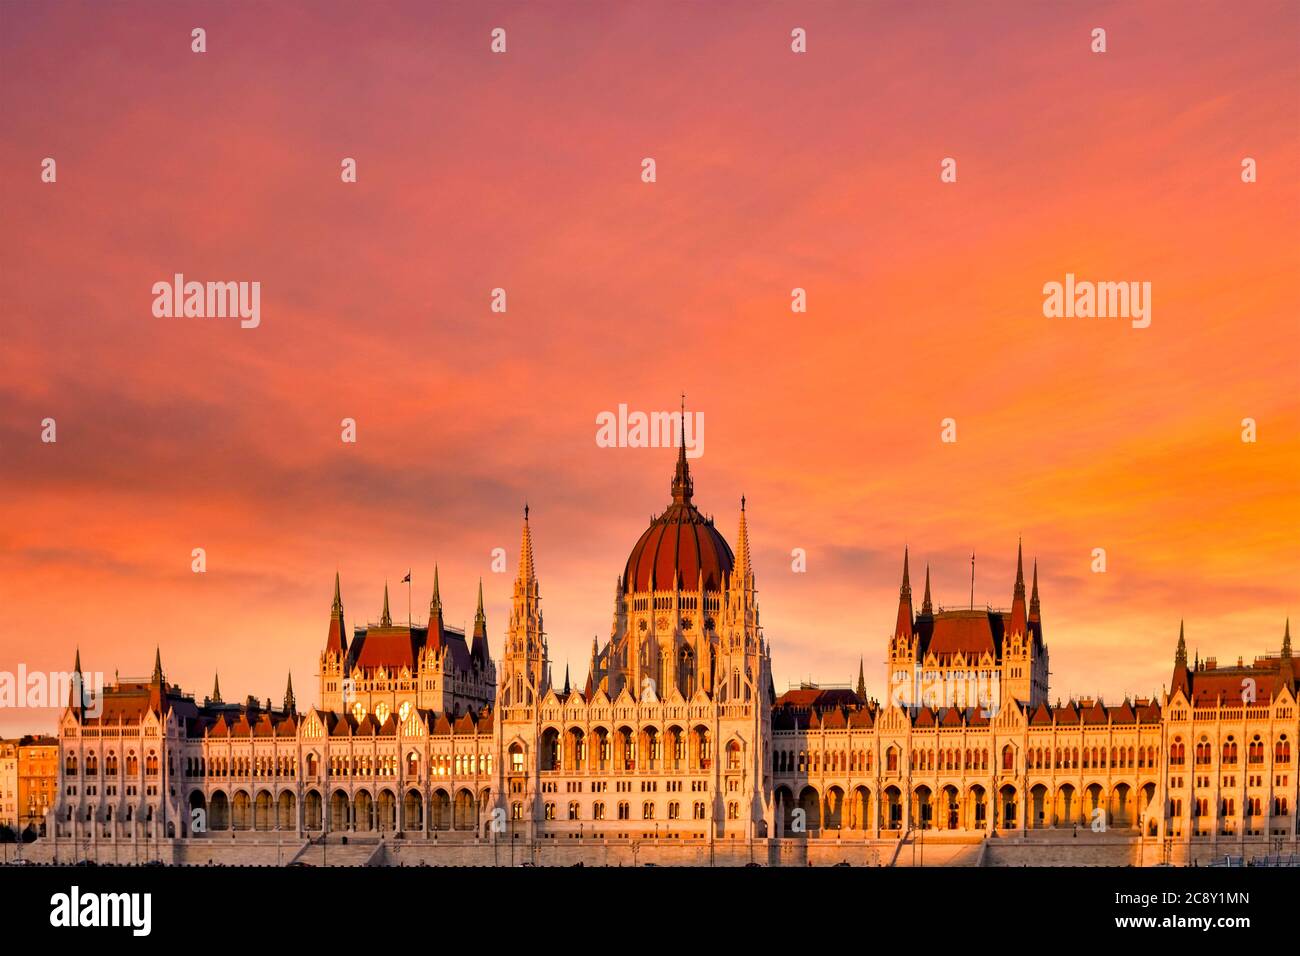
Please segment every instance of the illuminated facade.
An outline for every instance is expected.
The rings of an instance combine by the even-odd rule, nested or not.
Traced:
[[[521,841],[583,847],[588,840],[699,844],[829,840],[887,845],[922,829],[975,840],[1040,830],[1101,830],[1142,841],[1208,841],[1218,847],[1261,837],[1295,848],[1297,685],[1288,625],[1280,652],[1229,668],[1188,660],[1181,633],[1170,690],[1159,700],[1048,702],[1047,660],[1035,567],[1029,595],[1019,559],[1010,610],[934,607],[927,574],[921,611],[914,613],[906,555],[896,625],[887,639],[886,702],[868,700],[861,675],[857,691],[805,688],[775,695],[769,645],[761,630],[744,499],[734,551],[696,504],[686,455],[679,453],[670,503],[638,540],[617,580],[610,637],[594,644],[583,686],[553,683],[531,527],[525,510],[511,612],[498,662],[490,660],[482,594],[471,635],[444,626],[437,577],[426,626],[392,625],[386,593],[381,621],[346,634],[338,577],[320,672],[320,706],[299,711],[290,684],[282,702],[225,703],[218,688],[200,704],[166,681],[159,656],[150,678],[108,686],[95,716],[74,697],[59,724],[58,804],[52,816],[60,840],[83,844],[240,839],[273,830],[305,843],[349,837],[455,847]]]

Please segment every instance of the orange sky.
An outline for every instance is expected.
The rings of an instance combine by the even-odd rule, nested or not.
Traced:
[[[0,670],[68,668],[79,644],[86,669],[147,675],[157,642],[170,679],[205,694],[218,668],[225,695],[280,696],[290,669],[302,704],[312,702],[336,567],[350,624],[378,616],[383,589],[413,567],[418,618],[438,562],[449,624],[471,620],[482,574],[493,652],[499,655],[524,499],[531,504],[544,611],[558,680],[568,659],[582,679],[592,636],[609,634],[615,579],[651,514],[668,503],[671,451],[597,448],[595,415],[609,409],[672,409],[681,390],[706,420],[706,455],[693,463],[697,501],[734,541],[739,495],[747,496],[762,610],[779,689],[803,677],[844,683],[865,655],[869,689],[879,694],[904,545],[932,568],[937,602],[969,602],[969,552],[977,551],[976,601],[1009,605],[1017,535],[1038,560],[1053,696],[1158,692],[1168,677],[1180,617],[1192,647],[1223,660],[1279,647],[1284,617],[1300,614],[1300,403],[1296,402],[1300,259],[1300,10],[1294,3],[1140,4],[499,5],[79,4],[0,4],[0,290],[4,303],[0,392]],[[195,279],[261,281],[262,323],[153,318],[151,285],[178,272]],[[1065,277],[1152,282],[1153,324],[1042,317],[1042,285]],[[53,711],[0,711],[0,734],[53,728]],[[508,29],[508,54],[488,53],[493,26]],[[808,29],[808,54],[789,52],[791,27]],[[942,157],[957,158],[958,183],[939,183]],[[1092,27],[1108,29],[1108,53],[1089,52]],[[509,550],[508,574],[490,573],[492,548]],[[189,52],[193,26],[208,29],[208,53]],[[358,159],[359,182],[340,183],[342,157]],[[794,286],[808,289],[808,314],[789,311]],[[358,444],[338,440],[342,418],[358,420]],[[1109,572],[1089,572],[1092,548],[1107,548]],[[40,443],[42,418],[57,419],[58,444]],[[58,160],[58,183],[39,182],[43,157]],[[510,295],[507,315],[488,311],[496,286]],[[1258,160],[1259,182],[1239,181],[1244,156]],[[1240,442],[1242,418],[1258,420],[1259,442]],[[207,549],[208,573],[190,573],[193,547]],[[958,421],[957,444],[939,443],[944,417]],[[791,573],[791,548],[807,550],[807,573]],[[639,181],[645,156],[657,159],[658,182]]]

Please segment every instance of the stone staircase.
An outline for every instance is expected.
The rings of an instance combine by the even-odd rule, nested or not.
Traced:
[[[330,836],[327,840],[318,839],[309,841],[295,854],[291,863],[300,863],[316,866],[383,866],[384,844],[375,837],[368,838],[348,837],[348,843],[344,844],[341,837]]]
[[[986,840],[980,836],[950,837],[937,836],[934,831],[928,831],[922,841],[919,831],[912,831],[897,842],[888,865],[899,868],[928,866],[975,867],[984,865]]]

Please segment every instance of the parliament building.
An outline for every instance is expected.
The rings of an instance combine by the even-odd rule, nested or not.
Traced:
[[[193,862],[212,858],[373,863],[403,860],[504,863],[503,847],[564,848],[571,859],[613,860],[611,847],[656,848],[667,862],[713,861],[718,850],[774,862],[814,860],[809,848],[833,844],[835,858],[897,863],[904,843],[1022,846],[1024,862],[1066,862],[1072,847],[1110,841],[1136,862],[1186,862],[1198,856],[1297,851],[1297,676],[1287,624],[1279,651],[1231,666],[1189,658],[1180,630],[1170,684],[1159,699],[1049,701],[1048,659],[1035,564],[1028,594],[1020,555],[1009,609],[935,607],[927,574],[917,611],[905,553],[896,622],[887,637],[884,699],[869,699],[861,671],[856,688],[806,686],[777,695],[760,616],[743,498],[734,547],[696,505],[687,457],[679,450],[669,505],[638,538],[616,583],[610,637],[593,645],[584,681],[554,682],[527,508],[510,615],[497,661],[491,658],[481,583],[472,633],[447,626],[436,572],[426,626],[393,624],[386,590],[380,621],[347,631],[338,575],[319,669],[318,706],[299,707],[290,681],[282,701],[223,701],[219,686],[201,701],[167,681],[159,653],[150,678],[111,683],[93,706],[76,690],[59,723],[59,793],[46,825],[56,856]]]

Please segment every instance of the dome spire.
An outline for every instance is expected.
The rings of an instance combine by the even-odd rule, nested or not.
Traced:
[[[672,499],[674,504],[683,505],[691,504],[693,492],[693,481],[690,476],[686,450],[686,438],[685,434],[686,422],[685,393],[681,394],[681,411],[679,419],[678,436],[679,452],[674,476],[671,487]]]

